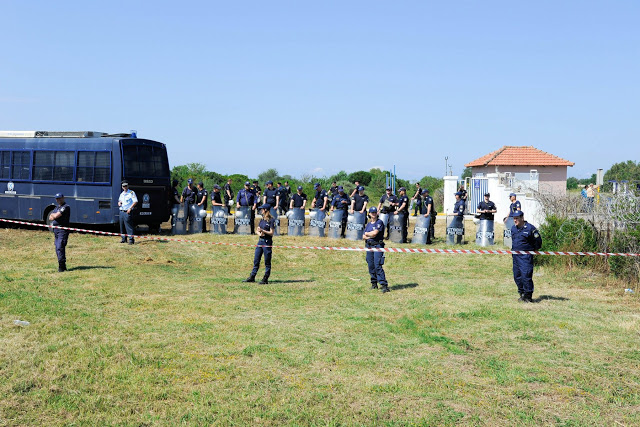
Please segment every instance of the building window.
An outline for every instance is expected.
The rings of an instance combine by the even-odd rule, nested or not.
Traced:
[[[110,180],[110,152],[78,152],[77,175],[76,180],[79,182],[89,182],[108,183]]]

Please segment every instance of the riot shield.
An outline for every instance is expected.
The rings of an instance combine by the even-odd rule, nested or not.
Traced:
[[[330,215],[329,224],[328,237],[332,238],[337,239],[341,238],[342,234],[342,222],[345,212],[343,209],[337,209],[332,211]]]
[[[210,222],[210,233],[219,234],[227,234],[227,221],[228,223],[227,215],[227,211],[226,207],[222,206],[213,206],[213,210]]]
[[[280,221],[278,213],[278,209],[277,207],[273,207],[270,209],[270,213],[274,220],[275,227],[273,236],[274,235],[275,236],[280,234]]]
[[[175,226],[173,230],[173,234],[182,235],[186,234],[187,230],[187,221],[188,213],[187,215],[188,204],[184,203],[186,204],[180,205],[176,205],[177,213],[175,219]]]
[[[514,221],[513,217],[508,217],[504,225],[503,242],[504,246],[511,250],[512,247],[512,243],[511,230],[514,225]]]
[[[427,240],[430,240],[429,237],[430,230],[431,216],[426,217],[422,215],[417,218],[414,230],[414,234],[411,243],[426,244]]]
[[[459,216],[447,215],[446,232],[446,243],[450,245],[459,244],[463,244],[464,232],[464,222],[463,217]]]
[[[325,212],[319,209],[310,209],[310,216],[309,235],[319,237],[325,237],[325,230],[326,224],[325,220],[326,214]]]
[[[348,215],[347,223],[346,238],[352,240],[362,240],[366,223],[367,218],[365,213],[355,212]]]
[[[405,213],[399,213],[397,214],[391,214],[389,217],[389,241],[396,243],[403,243],[403,231]]]
[[[477,226],[476,235],[476,244],[480,246],[489,246],[494,245],[494,220],[481,220]]]
[[[190,205],[191,215],[193,219],[190,223],[189,233],[192,234],[202,233],[203,229],[203,224],[206,219],[207,214],[206,210],[196,205]]]
[[[177,218],[179,210],[180,205],[176,205],[178,204],[172,206],[171,213],[171,234],[176,234],[176,228]]]
[[[234,233],[241,235],[251,235],[251,224],[250,226],[251,218],[251,206],[242,206],[236,209],[235,215],[234,228]]]
[[[379,213],[378,219],[382,221],[385,227],[385,231],[389,222],[389,214],[387,213]],[[366,221],[366,214],[362,214],[365,215],[365,223]]]
[[[288,222],[288,235],[293,236],[304,236],[305,210],[298,208],[293,208],[287,212]]]

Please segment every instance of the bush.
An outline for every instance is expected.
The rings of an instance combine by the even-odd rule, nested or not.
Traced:
[[[629,282],[637,282],[640,278],[640,259],[637,257],[629,257],[616,256],[608,258],[608,263],[610,268],[614,275]],[[622,231],[616,231],[611,241],[609,251],[619,253],[638,253],[640,249],[640,225],[635,225],[635,227]]]
[[[596,231],[592,225],[583,219],[569,218],[562,218],[552,215],[546,218],[545,222],[540,228],[540,232],[543,242],[541,250],[546,251],[579,252],[598,252],[598,236]],[[540,256],[535,258],[538,265],[550,264],[553,265],[564,265],[570,267],[576,265],[595,266],[596,264],[594,257],[582,256]]]

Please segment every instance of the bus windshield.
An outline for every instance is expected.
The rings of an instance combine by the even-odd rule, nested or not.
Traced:
[[[162,178],[170,176],[167,155],[165,147],[159,147],[148,145],[123,144],[122,148],[123,156],[123,176],[130,177]]]

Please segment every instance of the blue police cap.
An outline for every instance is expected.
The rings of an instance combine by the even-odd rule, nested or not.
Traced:
[[[337,189],[339,191],[344,191],[344,190],[343,186],[338,186]]]
[[[393,189],[391,188],[393,187],[389,186],[385,188],[387,189],[386,190],[390,191]]]
[[[510,212],[510,216],[513,217],[519,217],[524,215],[522,211],[519,210],[511,213]]]
[[[427,189],[423,189],[422,191],[422,195],[423,194],[429,193],[429,190]]]
[[[320,183],[315,183],[314,186],[314,188],[318,188],[320,185]]]
[[[368,211],[370,213],[376,213],[378,212],[377,207],[373,206],[375,207],[370,207]]]
[[[273,184],[273,181],[270,180],[266,182],[266,185]]]
[[[364,191],[365,189],[365,187],[363,186],[359,186],[358,189],[358,191]]]
[[[400,186],[399,191],[406,191],[406,188],[405,187],[401,187]]]
[[[460,196],[460,197],[464,194],[460,192],[456,192],[455,195],[456,196]]]
[[[297,188],[298,190],[302,190],[304,188],[302,186],[298,186]]]
[[[212,187],[215,189],[221,189],[221,187],[217,184],[216,184]]]
[[[249,186],[250,184],[249,180],[248,182],[247,180],[244,184],[245,186]]]
[[[61,193],[56,193],[54,197],[56,198],[54,199],[64,198],[64,195]]]
[[[187,182],[189,183],[187,184],[192,184],[193,183],[193,179],[189,178]]]
[[[266,204],[266,203],[258,207],[258,209],[265,209],[270,210],[271,208],[270,204]]]
[[[509,196],[510,197],[516,197],[518,196],[514,193],[510,193]]]

